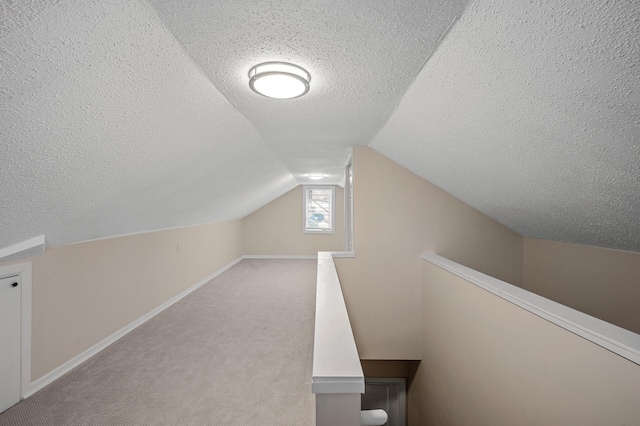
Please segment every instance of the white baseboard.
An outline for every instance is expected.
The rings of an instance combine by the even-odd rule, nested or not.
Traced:
[[[317,259],[317,254],[315,255],[243,255],[242,258],[247,259]]]
[[[192,286],[136,320],[112,334],[98,343],[31,383],[31,389],[25,394],[23,394],[23,399],[30,396],[90,358],[136,328],[167,308],[174,304],[200,287],[221,274],[243,259],[243,255],[236,259]]]

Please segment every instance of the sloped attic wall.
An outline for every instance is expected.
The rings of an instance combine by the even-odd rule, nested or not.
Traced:
[[[422,351],[419,346],[421,308],[419,304],[422,259],[420,253],[433,252],[490,275],[634,332],[639,332],[637,303],[639,291],[640,253],[525,238],[515,233],[373,150],[357,146],[354,150],[354,229],[355,259],[335,259],[361,357],[365,359],[420,359]]]
[[[48,247],[118,235],[240,218],[298,185],[295,180],[249,122],[219,92],[201,72],[147,4],[141,1],[67,1],[51,2],[17,2],[2,8],[0,35],[0,122],[5,123],[0,128],[0,247],[6,247],[44,233]]]
[[[355,147],[353,152],[354,190],[354,244],[355,258],[335,260],[361,359],[420,359],[422,261],[420,256],[424,251],[436,253],[516,285],[522,285],[523,245],[522,237],[368,147]]]

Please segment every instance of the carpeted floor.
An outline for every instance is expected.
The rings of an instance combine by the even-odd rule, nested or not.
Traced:
[[[314,398],[310,390],[315,302],[316,260],[244,260],[127,335],[63,377],[0,415],[0,425],[22,426],[103,425],[256,425],[301,426],[315,424]]]

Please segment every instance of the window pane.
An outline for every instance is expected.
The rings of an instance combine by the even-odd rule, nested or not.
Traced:
[[[332,215],[333,209],[333,188],[329,187],[307,187],[305,190],[305,230],[311,231],[328,232],[333,231],[333,219]]]

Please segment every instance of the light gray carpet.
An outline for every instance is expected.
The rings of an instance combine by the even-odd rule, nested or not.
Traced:
[[[49,386],[0,415],[0,425],[111,425],[313,425],[315,417],[314,399],[311,393],[311,373],[315,304],[316,260],[243,260],[223,274],[144,324]]]

